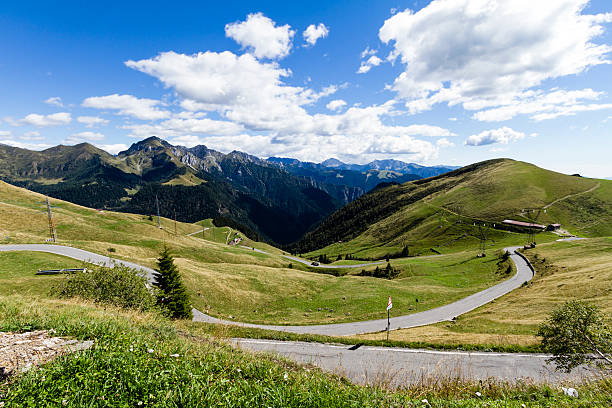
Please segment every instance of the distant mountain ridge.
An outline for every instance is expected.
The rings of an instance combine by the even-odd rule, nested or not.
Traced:
[[[381,183],[401,183],[419,178],[415,175],[376,169],[361,171],[337,169],[290,159],[266,160],[238,151],[225,154],[201,145],[189,148],[173,145],[157,137],[151,137],[135,143],[115,156],[87,143],[70,146],[59,145],[42,151],[32,151],[0,144],[0,179],[16,185],[89,207],[148,214],[156,213],[156,196],[159,202],[161,215],[172,218],[175,214],[179,220],[191,222],[206,218],[216,219],[220,223],[231,225],[257,237],[280,244],[286,244],[298,239],[324,219],[327,215],[358,198]]]
[[[372,190],[381,183],[394,183],[399,184],[426,177],[436,176],[458,168],[453,166],[434,166],[430,167],[394,160],[376,160],[364,165],[344,163],[336,159],[328,159],[320,163],[304,162],[290,158],[271,157],[266,160],[285,169],[295,175],[327,184],[344,185],[360,189],[358,196]],[[353,197],[349,202],[357,198]]]

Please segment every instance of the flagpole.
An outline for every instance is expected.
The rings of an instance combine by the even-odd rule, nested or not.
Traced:
[[[387,309],[388,314],[388,318],[387,333],[387,342],[389,341],[389,337],[390,323],[390,311],[391,310]]]

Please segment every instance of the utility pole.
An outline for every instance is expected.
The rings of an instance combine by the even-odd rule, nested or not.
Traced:
[[[542,212],[546,213],[547,211],[546,209],[538,208],[528,208],[526,209],[522,209],[521,216],[528,219],[531,224],[535,224]],[[530,225],[528,229],[526,246],[532,248],[536,246],[536,241],[535,237],[537,230],[536,226]]]
[[[46,204],[48,219],[49,224],[50,236],[53,242],[55,243],[57,242],[56,235],[56,231],[52,213],[51,206],[49,201],[49,197],[47,195],[46,200]]]
[[[162,228],[161,224],[160,213],[159,202],[157,194],[156,196],[156,206],[157,210],[158,228],[160,229]]]

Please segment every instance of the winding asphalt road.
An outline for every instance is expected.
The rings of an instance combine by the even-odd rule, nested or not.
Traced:
[[[428,325],[439,322],[451,320],[455,317],[486,304],[499,297],[519,287],[533,277],[533,270],[526,259],[515,250],[519,247],[506,248],[517,268],[517,273],[511,278],[496,285],[457,301],[440,307],[413,314],[390,318],[390,330]],[[376,332],[386,330],[387,320],[383,319],[344,323],[321,325],[295,326],[250,324],[219,319],[205,314],[193,308],[194,321],[232,325],[273,330],[303,334],[316,334],[334,336],[344,336]],[[0,246],[0,251],[35,251],[53,253],[84,261],[111,266],[118,264],[125,265],[145,273],[150,281],[154,272],[151,268],[70,247],[58,245],[38,244],[4,245]]]
[[[578,382],[597,377],[598,373],[580,366],[569,373],[555,371],[555,364],[547,364],[548,355],[540,354],[447,351],[363,346],[353,350],[345,345],[251,339],[231,339],[229,344],[254,352],[261,352],[277,354],[302,364],[311,364],[331,373],[344,376],[357,384],[368,385],[382,385],[394,388],[400,388],[421,382],[461,379],[476,381],[492,378],[513,383],[522,380],[551,383],[574,381]]]
[[[415,327],[451,320],[455,317],[470,311],[488,303],[497,298],[506,294],[519,287],[525,282],[532,279],[534,272],[526,259],[516,252],[517,247],[510,247],[505,249],[510,252],[512,261],[516,264],[517,273],[511,278],[496,285],[457,301],[440,307],[413,314],[390,318],[390,330]],[[316,334],[334,336],[344,336],[376,332],[386,330],[387,319],[383,319],[344,323],[321,325],[297,326],[271,325],[263,325],[229,321],[215,318],[194,310],[194,321],[213,323],[236,325],[244,327],[257,328],[304,334]]]

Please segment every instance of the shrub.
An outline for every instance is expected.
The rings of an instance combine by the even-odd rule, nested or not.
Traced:
[[[94,301],[96,303],[112,305],[124,308],[142,310],[142,311],[155,309],[155,298],[147,287],[147,278],[140,272],[124,266],[117,265],[113,268],[98,266],[88,267],[88,272],[69,274],[57,285],[52,288],[51,293],[63,298],[78,297]]]
[[[607,323],[603,314],[596,306],[579,301],[569,301],[552,312],[548,318],[539,328],[538,336],[542,337],[542,346],[545,352],[553,354],[551,360],[560,368],[568,372],[573,368],[583,364],[593,364],[604,369],[612,370],[612,330]]]

